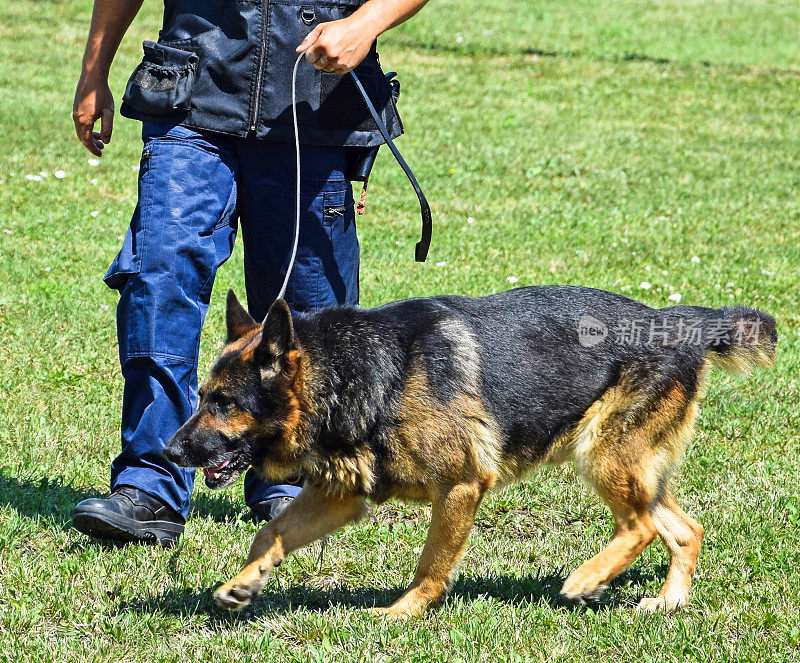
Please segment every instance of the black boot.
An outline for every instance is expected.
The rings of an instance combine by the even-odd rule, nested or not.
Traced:
[[[256,502],[251,507],[248,515],[251,520],[256,523],[264,523],[268,522],[284,511],[294,498],[290,497],[277,497]]]
[[[160,500],[134,487],[124,486],[113,491],[109,497],[104,499],[94,498],[85,500],[76,505],[72,514],[73,526],[83,533],[100,539],[123,542],[138,542],[148,544],[159,544],[166,547],[173,545],[184,531],[185,519],[179,514]]]

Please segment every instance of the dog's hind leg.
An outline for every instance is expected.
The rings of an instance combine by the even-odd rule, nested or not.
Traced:
[[[626,569],[658,533],[662,536],[674,560],[663,596],[685,598],[688,587],[686,569],[693,571],[699,544],[698,525],[682,512],[668,493],[668,481],[692,429],[697,413],[696,397],[682,384],[673,381],[658,389],[641,391],[628,388],[611,390],[591,408],[576,432],[574,456],[578,470],[596,490],[611,510],[615,521],[615,534],[607,548],[575,570],[566,580],[561,592],[567,599],[580,603],[598,599],[611,580]],[[642,608],[675,607],[683,603],[660,597],[649,603],[644,603]]]
[[[364,497],[354,496],[334,497],[313,486],[305,485],[300,493],[281,514],[260,529],[251,546],[247,561],[241,572],[234,578],[220,587],[214,594],[217,604],[221,607],[233,610],[239,610],[247,605],[259,594],[268,575],[289,553],[310,543],[360,517],[365,509]]]
[[[607,505],[611,508],[615,524],[614,536],[606,548],[572,572],[564,583],[561,592],[562,596],[573,602],[582,604],[588,601],[597,601],[612,579],[624,571],[656,536],[656,527],[645,505],[630,505],[606,500]]]
[[[656,527],[670,554],[670,564],[666,580],[657,597],[643,598],[639,604],[640,609],[652,612],[679,608],[688,602],[688,593],[696,567],[703,536],[703,527],[683,511],[670,493],[666,493],[652,509],[652,517]]]
[[[482,483],[462,484],[443,490],[433,498],[431,523],[427,538],[411,585],[401,597],[390,607],[373,609],[372,613],[394,617],[418,616],[429,606],[443,600],[452,582],[456,566],[463,554],[476,512],[487,486]]]

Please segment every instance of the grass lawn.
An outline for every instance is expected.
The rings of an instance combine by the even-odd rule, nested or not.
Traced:
[[[242,521],[241,485],[214,494],[199,485],[186,533],[176,550],[103,546],[70,529],[70,511],[78,500],[106,492],[109,462],[117,454],[121,389],[114,330],[115,294],[99,280],[118,249],[135,201],[138,124],[119,118],[101,165],[91,167],[71,128],[71,101],[90,12],[90,0],[41,0],[0,5],[0,378],[0,657],[8,660],[305,660],[800,661],[800,381],[800,50],[797,45],[800,5],[776,0],[551,0],[484,3],[477,0],[438,0],[383,40],[382,59],[403,77],[401,110],[408,133],[399,143],[433,205],[435,230],[428,264],[412,263],[419,219],[412,191],[387,152],[381,151],[361,225],[363,305],[437,293],[484,294],[511,287],[510,282],[580,284],[621,292],[661,307],[677,292],[685,303],[720,306],[734,302],[761,307],[779,319],[778,367],[743,378],[714,373],[676,491],[685,508],[707,528],[690,607],[673,615],[642,615],[632,609],[639,597],[656,593],[666,572],[667,551],[656,542],[618,579],[597,609],[572,609],[558,602],[558,589],[569,571],[601,548],[612,533],[607,510],[568,467],[547,470],[484,501],[454,591],[443,607],[411,622],[388,623],[367,615],[361,608],[393,601],[410,579],[428,527],[428,506],[391,503],[373,509],[369,518],[286,560],[253,607],[236,616],[215,609],[210,592],[239,569],[256,527]],[[240,244],[217,283],[201,352],[202,374],[222,344],[224,293],[229,286],[243,293]],[[111,75],[118,100],[145,38],[156,37],[161,6],[149,1],[130,30]]]

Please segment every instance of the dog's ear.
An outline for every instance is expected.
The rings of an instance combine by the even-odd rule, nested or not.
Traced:
[[[259,327],[259,325],[240,303],[232,289],[227,292],[226,311],[227,336],[226,343],[230,343]]]
[[[291,311],[284,300],[280,299],[274,302],[268,312],[263,324],[262,338],[258,350],[258,357],[263,369],[271,369],[277,372],[282,368],[284,356],[294,345],[294,332]]]

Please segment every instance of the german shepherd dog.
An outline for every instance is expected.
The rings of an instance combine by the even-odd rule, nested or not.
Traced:
[[[391,498],[432,501],[431,527],[410,588],[391,606],[374,610],[390,616],[417,615],[446,596],[484,493],[521,479],[536,466],[573,460],[579,474],[595,489],[614,515],[615,533],[607,547],[568,575],[560,594],[573,603],[592,601],[659,535],[670,553],[669,571],[657,597],[643,598],[638,607],[650,611],[675,609],[685,604],[700,550],[703,528],[680,508],[668,484],[693,428],[704,378],[710,365],[742,370],[773,365],[777,336],[774,318],[748,307],[714,309],[681,305],[658,310],[619,295],[587,288],[547,286],[520,288],[485,297],[438,296],[396,302],[372,309],[342,307],[292,316],[284,300],[275,301],[262,324],[250,316],[230,291],[227,302],[227,343],[200,390],[200,407],[165,447],[164,456],[181,466],[204,468],[206,484],[212,489],[230,484],[251,465],[267,479],[280,480],[300,472],[304,478],[303,490],[279,516],[259,529],[242,572],[214,592],[219,607],[241,610],[258,595],[268,575],[288,554],[361,517],[367,500],[379,503]]]

